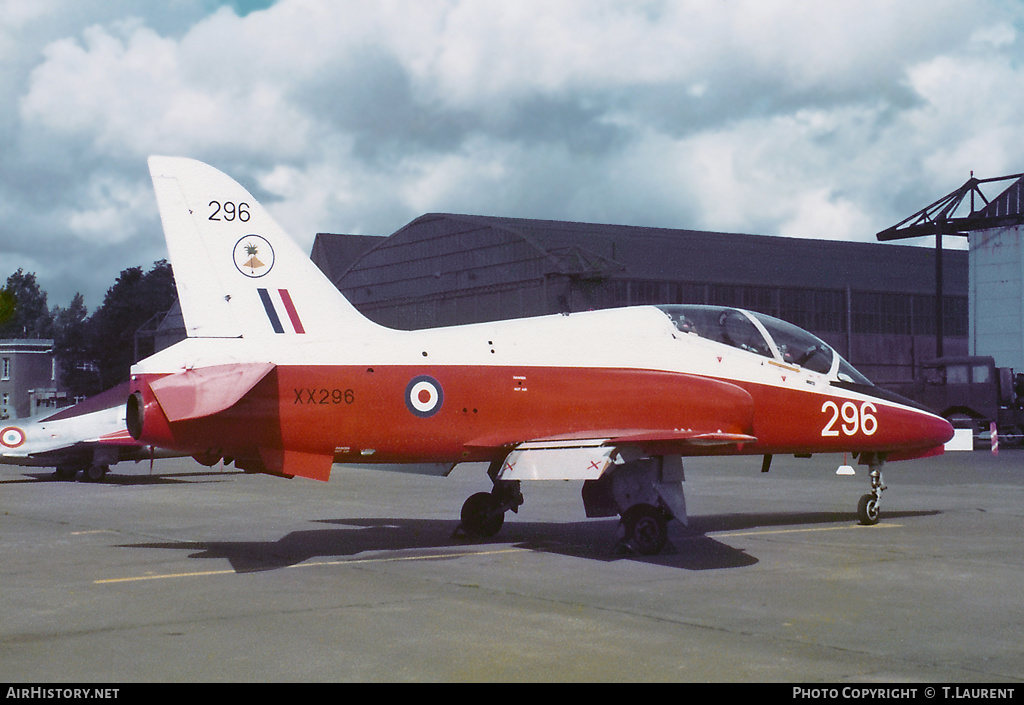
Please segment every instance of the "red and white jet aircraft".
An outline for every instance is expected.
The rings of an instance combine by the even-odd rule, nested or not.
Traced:
[[[333,463],[435,463],[442,475],[461,462],[488,462],[493,491],[475,494],[462,506],[461,529],[474,536],[494,535],[502,525],[505,512],[523,504],[520,480],[581,479],[587,516],[622,516],[628,542],[642,554],[658,553],[665,544],[669,519],[686,520],[682,457],[700,455],[762,455],[766,471],[772,454],[853,453],[870,468],[871,491],[861,499],[859,514],[865,524],[878,521],[882,461],[935,455],[954,434],[948,421],[876,387],[824,343],[802,329],[771,317],[732,308],[681,305],[632,307],[413,331],[384,329],[358,312],[240,184],[208,165],[183,158],[151,157],[149,163],[189,338],[133,366],[126,426],[138,442],[186,452],[209,464],[223,458],[244,470],[328,480]]]
[[[113,464],[129,460],[134,462],[178,455],[140,443],[129,436],[126,430],[126,410],[124,400],[129,391],[128,384],[124,383],[59,411],[35,418],[0,421],[0,464],[30,467],[54,467],[57,478],[71,480],[81,471],[83,480],[96,481],[103,479]]]

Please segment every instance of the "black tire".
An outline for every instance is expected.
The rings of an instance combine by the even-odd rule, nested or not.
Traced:
[[[661,552],[666,545],[668,536],[667,527],[667,519],[663,511],[653,506],[646,504],[638,504],[628,509],[622,516],[626,542],[642,555],[655,555]]]
[[[92,465],[83,471],[83,480],[93,482],[101,481],[105,476],[109,469],[107,465]]]
[[[67,481],[72,480],[75,478],[79,468],[73,467],[59,466],[55,468],[55,477],[61,480]]]
[[[859,499],[857,512],[859,520],[862,525],[868,526],[877,524],[879,520],[880,510],[878,501],[872,494],[865,494]]]
[[[461,515],[461,526],[464,531],[471,536],[484,538],[494,536],[503,526],[505,512],[499,500],[490,493],[486,492],[479,492],[467,499],[462,508]]]

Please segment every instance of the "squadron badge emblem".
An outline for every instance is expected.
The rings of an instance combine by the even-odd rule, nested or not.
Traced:
[[[274,265],[274,252],[269,242],[264,238],[255,234],[250,234],[239,239],[234,247],[233,257],[236,268],[244,275],[251,278],[258,278],[267,274]]]

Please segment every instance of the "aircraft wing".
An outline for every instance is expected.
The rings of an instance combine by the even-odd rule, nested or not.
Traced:
[[[136,446],[140,447],[144,445],[132,438],[126,429],[122,429],[115,432],[107,433],[93,438],[85,439],[82,443],[91,443],[103,445],[124,446]]]
[[[711,432],[688,429],[620,429],[564,435],[518,443],[507,456],[497,479],[510,480],[579,480],[598,479],[610,465],[620,459],[652,454],[673,454],[686,455],[715,446],[743,445],[756,442],[756,437],[747,434],[718,431]],[[472,446],[490,445],[485,442],[474,442]]]

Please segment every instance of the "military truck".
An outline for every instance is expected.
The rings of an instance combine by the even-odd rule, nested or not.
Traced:
[[[923,364],[915,384],[897,390],[909,398],[920,403],[949,420],[957,428],[971,428],[976,440],[985,441],[990,440],[990,423],[995,421],[1000,443],[1021,443],[1024,439],[1024,374],[1016,373],[1012,368],[997,367],[992,356],[958,356],[940,358]]]

